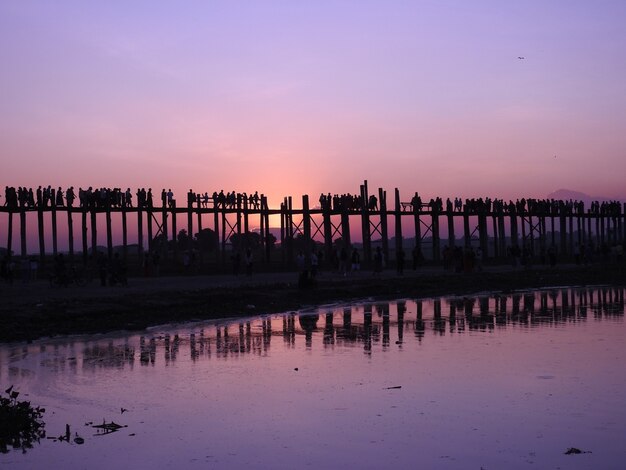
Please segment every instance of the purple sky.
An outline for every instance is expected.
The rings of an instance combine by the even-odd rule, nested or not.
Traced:
[[[625,198],[626,136],[626,1],[437,1],[389,2],[357,1],[276,2],[109,2],[4,0],[0,5],[0,150],[3,168],[0,184],[35,186],[39,185],[173,188],[179,195],[191,187],[196,191],[231,190],[268,193],[273,207],[286,195],[354,192],[365,178],[373,188],[400,189],[406,200],[416,190],[425,197],[542,197],[559,188],[575,189],[593,195]]]

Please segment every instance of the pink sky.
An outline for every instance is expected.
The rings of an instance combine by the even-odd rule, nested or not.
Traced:
[[[287,195],[293,195],[299,206],[301,194],[356,192],[365,178],[372,188],[400,188],[405,200],[416,190],[426,197],[542,197],[562,187],[594,195],[625,198],[626,98],[626,1],[559,1],[499,2],[495,1],[335,2],[184,2],[59,2],[5,1],[0,4],[0,152],[3,168],[0,185],[41,185],[173,188],[181,200],[186,190],[265,192],[274,208]]]

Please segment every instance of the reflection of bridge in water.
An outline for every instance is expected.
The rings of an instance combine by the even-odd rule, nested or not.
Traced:
[[[484,294],[478,296],[362,303],[351,306],[325,307],[306,313],[292,313],[238,321],[232,320],[206,325],[199,324],[180,328],[172,328],[172,332],[98,341],[83,342],[71,340],[67,343],[48,346],[23,345],[10,352],[10,356],[27,358],[30,348],[33,353],[51,353],[51,359],[42,362],[41,366],[71,373],[79,368],[85,371],[107,368],[123,369],[138,366],[153,366],[162,360],[166,366],[182,358],[192,361],[207,360],[226,360],[246,356],[262,357],[269,354],[272,346],[278,339],[285,349],[300,348],[328,350],[337,347],[361,347],[368,356],[376,351],[383,352],[393,347],[408,348],[428,340],[427,335],[463,334],[467,332],[494,332],[512,326],[530,329],[544,325],[557,325],[624,316],[624,288],[600,287],[596,288],[559,288],[525,292]],[[6,358],[1,358],[0,363],[7,363]]]

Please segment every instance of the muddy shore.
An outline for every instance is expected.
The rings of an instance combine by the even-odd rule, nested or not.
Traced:
[[[0,342],[28,341],[43,337],[71,334],[101,333],[119,330],[140,330],[153,325],[191,320],[214,319],[275,313],[300,309],[307,306],[364,299],[418,298],[451,295],[467,295],[484,291],[504,291],[557,286],[626,285],[626,270],[624,266],[606,265],[589,266],[560,266],[556,268],[513,269],[509,267],[491,267],[480,273],[446,273],[440,268],[429,268],[408,272],[401,276],[388,272],[375,277],[369,271],[345,276],[334,273],[322,273],[314,286],[299,288],[296,273],[255,274],[250,277],[216,276],[184,276],[164,278],[145,278],[129,279],[129,287],[101,287],[96,281],[85,287],[51,288],[45,280],[27,283],[16,282],[12,285],[0,284]]]

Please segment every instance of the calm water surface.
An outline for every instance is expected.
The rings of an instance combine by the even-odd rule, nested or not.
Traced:
[[[626,329],[624,323],[624,290],[611,288],[562,289],[460,298],[398,301],[323,307],[309,312],[159,327],[140,334],[121,334],[44,340],[31,344],[0,345],[0,385],[3,390],[12,384],[27,399],[46,408],[45,420],[48,437],[65,434],[66,425],[86,441],[82,445],[45,439],[24,454],[17,450],[0,456],[1,468],[317,468],[502,468],[626,469]],[[87,423],[100,424],[104,421],[128,426],[105,435]],[[564,455],[571,446],[590,453]]]

